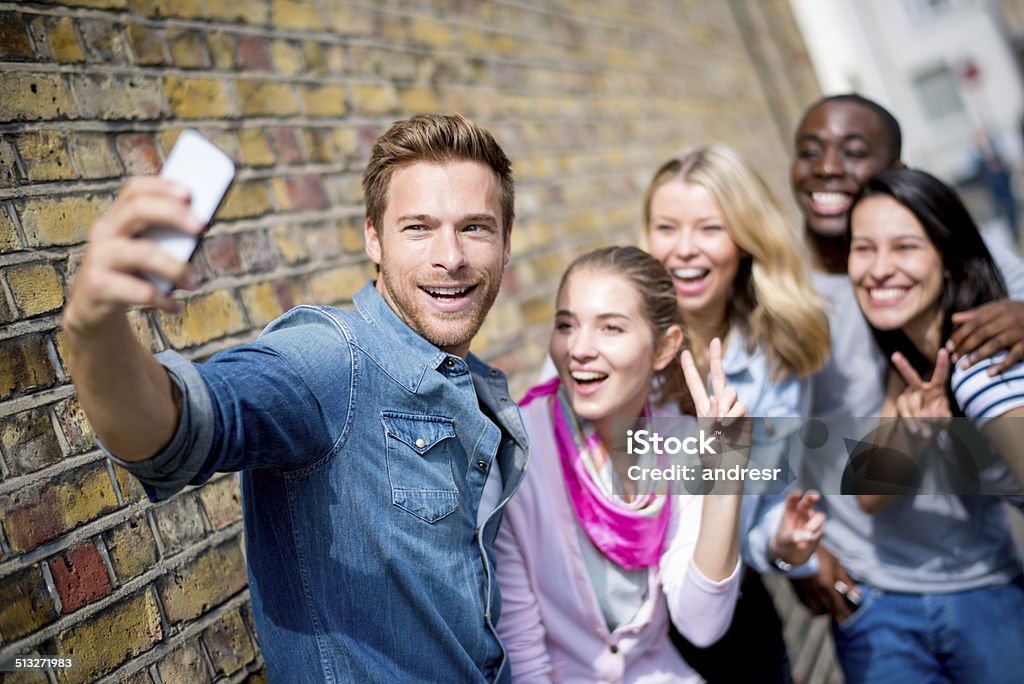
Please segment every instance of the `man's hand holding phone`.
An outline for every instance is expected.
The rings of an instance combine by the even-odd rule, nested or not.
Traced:
[[[234,168],[229,158],[194,131],[185,131],[179,138],[160,177],[140,177],[129,179],[110,207],[91,227],[85,253],[64,312],[64,324],[70,331],[85,335],[133,306],[149,306],[171,313],[179,312],[181,305],[169,295],[172,288],[193,289],[198,285],[190,274],[188,260],[233,178]]]

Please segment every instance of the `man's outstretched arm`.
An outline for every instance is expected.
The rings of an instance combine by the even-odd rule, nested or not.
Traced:
[[[147,459],[171,441],[181,414],[178,391],[163,367],[135,337],[125,313],[132,306],[148,306],[175,313],[181,306],[139,273],[152,273],[187,290],[195,287],[187,265],[176,260],[151,241],[137,237],[150,225],[170,226],[191,234],[199,234],[204,227],[189,209],[188,191],[176,184],[153,176],[129,179],[110,208],[90,228],[85,254],[63,313],[63,326],[67,339],[69,369],[82,407],[106,449],[127,461]]]

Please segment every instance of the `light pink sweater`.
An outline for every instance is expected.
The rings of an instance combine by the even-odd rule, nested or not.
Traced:
[[[722,582],[711,581],[691,564],[700,523],[702,500],[699,496],[674,496],[667,539],[659,566],[650,570],[648,598],[631,622],[609,632],[585,564],[579,525],[566,491],[546,401],[536,400],[521,411],[531,444],[531,463],[520,489],[507,506],[496,543],[498,579],[502,594],[502,612],[497,628],[508,649],[514,682],[701,682],[701,678],[680,657],[667,637],[669,613],[679,631],[697,646],[711,644],[724,634],[732,619],[741,576],[741,564]]]

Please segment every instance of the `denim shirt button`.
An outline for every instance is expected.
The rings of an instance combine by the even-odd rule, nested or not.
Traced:
[[[445,364],[448,368],[452,368],[454,367],[456,363],[454,359],[450,357],[448,357],[445,362]]]
[[[422,438],[418,438],[415,442],[415,443],[418,448],[422,448],[425,446],[425,442]]]
[[[487,465],[487,462],[483,460],[478,460],[476,463],[477,467],[481,469],[486,469]]]

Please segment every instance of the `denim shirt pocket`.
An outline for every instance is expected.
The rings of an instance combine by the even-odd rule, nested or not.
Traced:
[[[379,414],[385,430],[388,474],[393,504],[428,523],[434,523],[455,511],[458,506],[458,493],[451,462],[455,434],[453,420],[449,418],[383,411]]]

